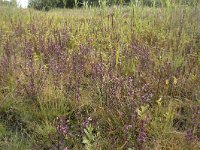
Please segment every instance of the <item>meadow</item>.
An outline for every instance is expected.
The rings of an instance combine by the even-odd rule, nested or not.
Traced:
[[[48,12],[0,6],[0,149],[5,150],[105,150],[198,150],[200,146],[200,9],[199,5],[193,7],[182,5],[168,5],[162,8],[128,5],[130,6],[118,6],[94,8],[66,9],[55,9]]]

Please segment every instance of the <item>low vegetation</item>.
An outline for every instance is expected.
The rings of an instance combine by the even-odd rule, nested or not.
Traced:
[[[0,149],[11,150],[63,150],[70,149],[79,150],[83,149],[90,150],[150,150],[198,150],[200,146],[200,25],[200,10],[199,5],[191,6],[174,4],[169,2],[165,7],[155,7],[137,6],[132,3],[127,6],[117,6],[107,7],[103,4],[99,7],[90,8],[86,5],[79,9],[54,9],[47,12],[43,12],[30,9],[13,8],[5,6],[0,6],[0,138]]]

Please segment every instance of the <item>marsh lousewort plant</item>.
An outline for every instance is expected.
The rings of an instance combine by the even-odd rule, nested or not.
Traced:
[[[192,4],[192,0],[186,4],[182,1],[177,2],[170,0],[164,1],[156,0],[154,4],[146,0],[138,1],[137,5],[133,2],[127,6],[118,5],[106,7],[106,3],[110,4],[110,1],[99,1],[100,7],[89,7],[90,1],[84,3],[84,8],[77,9],[51,10],[47,12],[3,6],[0,0],[0,134],[0,149],[29,149],[33,150],[50,149],[54,150],[73,149],[113,150],[118,149],[153,150],[168,149],[173,150],[184,149],[199,150],[200,126],[199,119],[200,97],[200,9],[199,4]],[[150,3],[151,7],[142,6]]]

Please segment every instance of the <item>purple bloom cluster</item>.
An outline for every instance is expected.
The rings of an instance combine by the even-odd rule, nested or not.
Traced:
[[[64,136],[64,137],[68,135],[69,129],[67,124],[65,120],[65,118],[61,117],[57,117],[56,120],[56,127],[57,131],[59,134]]]
[[[142,120],[139,127],[139,133],[138,131],[137,141],[139,145],[141,145],[146,142],[147,138],[147,135],[145,127],[145,122],[146,121]]]
[[[196,106],[194,109],[193,118],[192,118],[194,123],[196,127],[200,129],[200,106]]]
[[[83,128],[85,128],[89,125],[92,120],[92,118],[91,117],[87,117],[83,123]]]
[[[190,143],[191,142],[197,141],[198,139],[198,137],[194,135],[193,130],[188,130],[185,135],[185,137],[186,141]]]

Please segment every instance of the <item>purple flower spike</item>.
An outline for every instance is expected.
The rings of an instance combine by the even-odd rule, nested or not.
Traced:
[[[65,149],[64,147],[64,150],[68,150],[67,146]]]

